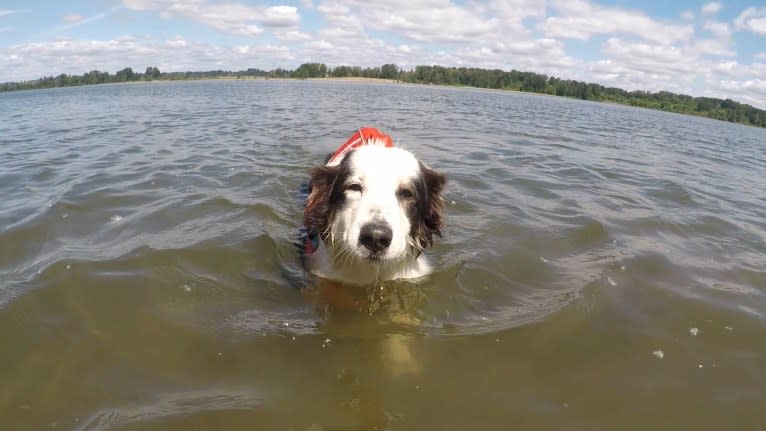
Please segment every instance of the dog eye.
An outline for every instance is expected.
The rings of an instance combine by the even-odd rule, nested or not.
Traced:
[[[402,199],[410,199],[414,198],[414,195],[412,191],[408,189],[400,189],[398,192],[398,196]]]
[[[360,192],[362,191],[362,187],[361,184],[357,183],[353,183],[346,185],[345,189],[349,191],[353,191]]]

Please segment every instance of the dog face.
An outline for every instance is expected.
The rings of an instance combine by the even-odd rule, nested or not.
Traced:
[[[350,260],[357,262],[378,263],[398,261],[411,257],[417,257],[423,249],[431,245],[434,236],[441,236],[444,206],[441,193],[446,181],[444,176],[424,166],[410,153],[402,149],[373,146],[362,146],[348,153],[338,166],[317,168],[312,171],[311,190],[304,215],[306,227],[311,231],[319,233],[325,244],[341,261]]]

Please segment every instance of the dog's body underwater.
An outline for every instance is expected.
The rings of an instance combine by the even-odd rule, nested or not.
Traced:
[[[361,128],[323,165],[312,170],[304,217],[306,232],[304,252],[304,264],[308,270],[319,277],[351,284],[367,284],[386,280],[419,278],[431,272],[431,266],[421,251],[431,245],[435,237],[440,237],[443,224],[444,203],[441,194],[447,178],[422,164],[409,151],[394,147],[390,137],[373,128]]]

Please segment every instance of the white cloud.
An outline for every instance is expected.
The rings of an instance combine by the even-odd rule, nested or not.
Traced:
[[[711,56],[720,56],[729,57],[736,56],[736,54],[730,47],[729,43],[720,39],[700,39],[695,41],[692,46],[699,54]]]
[[[298,30],[294,29],[281,29],[277,30],[274,30],[273,33],[275,37],[283,41],[301,41],[310,40],[311,36]]]
[[[260,36],[263,32],[261,26],[279,30],[286,34],[296,34],[300,18],[296,7],[290,6],[251,7],[237,3],[220,3],[212,4],[202,0],[123,0],[123,5],[129,9],[142,11],[151,10],[159,10],[164,17],[170,17],[179,16],[196,21],[204,25],[225,33],[248,37]]]
[[[731,35],[731,29],[729,24],[715,21],[706,21],[702,27],[707,30],[711,33],[718,38],[729,38]]]
[[[493,18],[487,19],[481,16],[475,11],[447,1],[432,1],[431,4],[419,4],[415,2],[392,2],[387,4],[380,2],[366,3],[355,9],[366,28],[377,30],[397,32],[413,40],[421,42],[452,43],[462,43],[481,40],[485,35],[502,30],[498,25],[498,20]]]
[[[766,64],[760,63],[755,63],[748,65],[732,60],[720,61],[711,65],[711,71],[716,75],[721,77],[726,80],[737,80],[760,79],[766,80]]]
[[[158,43],[140,42],[133,37],[126,36],[109,40],[63,40],[22,44],[0,48],[0,82],[37,78],[44,75],[57,75],[61,73],[80,74],[96,69],[113,73],[125,67],[131,67],[136,71],[142,71],[148,66],[157,66],[162,71],[191,71],[221,69],[243,70],[252,67],[271,69],[296,61],[289,47],[273,45],[250,45],[244,53],[237,47],[226,48],[205,44],[193,43],[179,37]]]
[[[278,59],[281,61],[293,61],[294,57],[289,47],[281,45],[266,44],[264,45],[249,45],[237,47],[236,52],[240,54],[244,54],[241,58],[245,60],[250,59],[254,60],[260,57],[267,56],[272,59]]]
[[[267,27],[294,27],[298,25],[300,21],[300,17],[295,7],[291,6],[271,6],[259,12],[264,16],[257,19],[258,22]]]
[[[639,70],[651,74],[671,76],[678,74],[694,74],[697,64],[696,57],[675,46],[662,44],[653,44],[627,41],[616,38],[609,38],[603,48],[603,52],[612,59],[635,70]]]
[[[741,81],[716,80],[708,81],[712,93],[721,98],[730,98],[764,108],[764,100],[766,100],[766,79],[750,79]]]
[[[102,20],[112,14],[119,8],[114,7],[89,17],[83,17],[77,14],[72,14],[64,16],[63,19],[66,23],[51,29],[54,31],[61,31],[73,29],[94,22]]]
[[[723,6],[721,3],[717,2],[711,2],[702,6],[701,10],[703,14],[713,15],[716,14],[722,10]]]
[[[766,7],[749,7],[742,12],[734,21],[735,27],[739,30],[747,30],[759,35],[766,35]]]
[[[14,14],[20,12],[16,10],[0,10],[0,17],[9,15]]]
[[[175,38],[165,41],[165,45],[169,47],[176,48],[181,48],[189,46],[187,42],[183,37],[179,36],[175,37]]]
[[[694,34],[694,27],[688,24],[682,25],[654,20],[641,11],[600,6],[584,0],[554,0],[553,8],[557,13],[538,24],[538,28],[544,32],[548,37],[587,40],[595,35],[610,34],[627,34],[637,36],[647,41],[668,44],[690,39]]]
[[[81,15],[77,14],[69,14],[64,16],[63,15],[63,20],[68,23],[74,23],[82,20],[83,18]]]
[[[688,21],[694,20],[695,16],[695,14],[693,11],[689,10],[683,10],[680,15],[681,19]]]

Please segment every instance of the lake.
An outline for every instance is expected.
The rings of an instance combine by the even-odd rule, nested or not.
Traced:
[[[96,86],[0,94],[0,429],[128,430],[253,429],[307,430],[622,429],[765,429],[766,407],[766,129],[622,106],[508,92],[428,86],[327,81],[224,80]],[[448,178],[446,235],[429,253],[438,269],[418,284],[393,282],[345,291],[362,307],[334,310],[316,293],[292,246],[303,216],[298,190],[310,170],[360,126],[376,126]]]

